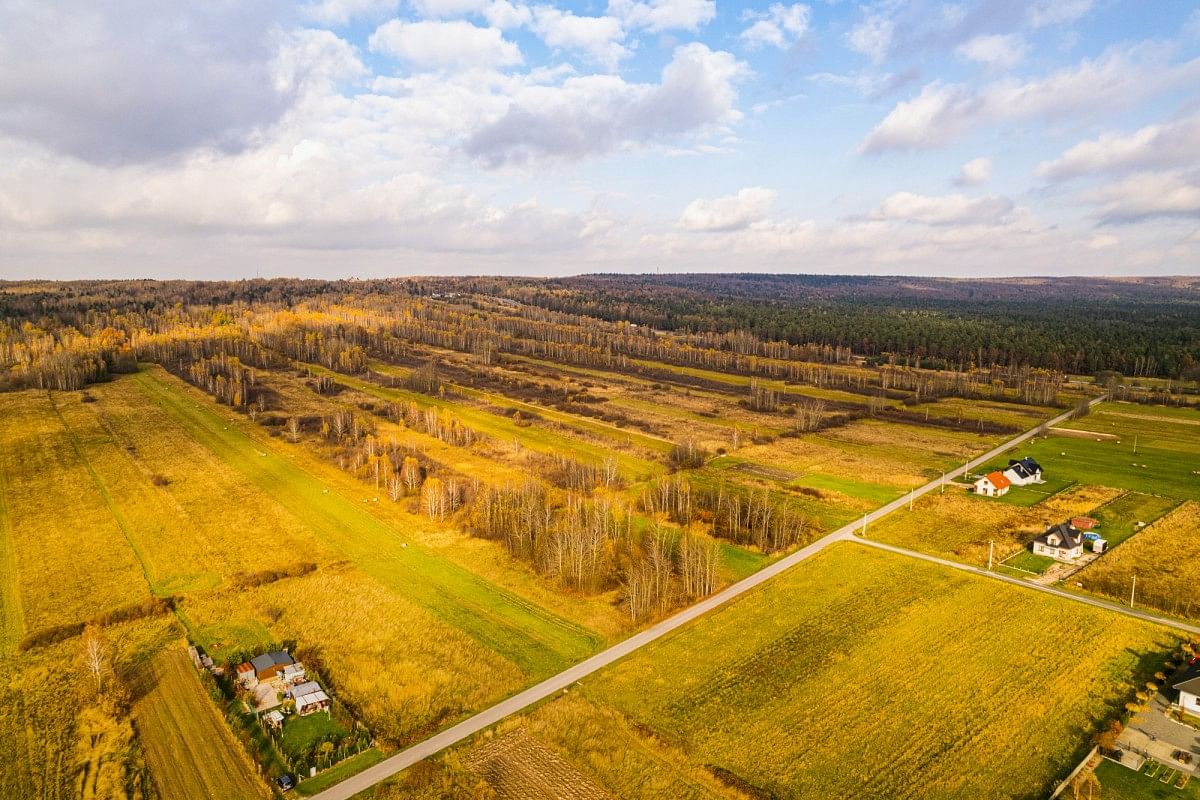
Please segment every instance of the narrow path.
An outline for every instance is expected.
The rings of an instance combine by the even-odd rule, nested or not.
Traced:
[[[873,511],[711,596],[601,652],[406,749],[314,796],[311,800],[346,800],[422,760],[464,740],[507,717],[564,690],[572,684],[611,664],[768,581],[781,573],[819,553],[837,541],[854,541],[1029,587],[1027,583],[973,567],[858,538],[855,534],[862,528],[907,505],[914,500],[1034,437],[1042,427],[1056,425],[1071,417],[1074,412],[1068,411],[1017,436],[935,480]],[[1146,614],[1048,587],[1033,587],[1068,599],[1118,611],[1150,621],[1186,630],[1200,630]],[[1090,401],[1093,406],[1103,401],[1107,395]]]

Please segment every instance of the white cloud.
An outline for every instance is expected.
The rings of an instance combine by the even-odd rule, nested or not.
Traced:
[[[626,35],[619,20],[611,16],[593,17],[577,16],[569,12],[564,12],[552,6],[541,5],[534,8],[533,29],[549,47],[582,52],[591,60],[611,70],[615,69],[620,60],[629,54],[629,50],[621,43]]]
[[[471,68],[491,68],[515,65],[522,62],[521,52],[515,43],[505,40],[498,29],[478,27],[464,20],[408,22],[394,19],[382,25],[370,36],[369,46],[372,51],[382,52],[419,68],[438,69]]]
[[[978,186],[990,180],[992,173],[992,161],[987,158],[977,158],[965,163],[961,168],[955,180],[956,184],[962,186]]]
[[[763,219],[773,204],[777,196],[775,191],[761,187],[749,187],[740,190],[736,194],[710,199],[695,199],[687,206],[678,220],[678,226],[689,231],[704,232],[740,230]]]
[[[506,0],[494,0],[491,4],[486,6],[481,13],[491,26],[502,30],[506,30],[526,25],[532,21],[532,14],[528,6],[521,4],[514,5]]]
[[[1036,0],[1027,11],[1027,19],[1032,26],[1037,28],[1070,23],[1077,21],[1090,12],[1094,4],[1094,0]]]
[[[998,69],[1009,69],[1022,61],[1030,48],[1021,36],[1014,34],[1003,35],[993,34],[977,36],[959,46],[955,51],[963,58]]]
[[[607,13],[620,19],[627,28],[643,29],[653,33],[669,30],[682,30],[695,31],[716,17],[716,0],[651,0],[647,2],[634,2],[634,0],[609,0]]]
[[[1088,242],[1087,247],[1092,250],[1101,250],[1110,248],[1120,245],[1120,240],[1117,236],[1110,234],[1097,234]]]
[[[1137,169],[1184,166],[1200,162],[1200,115],[1172,122],[1146,126],[1129,135],[1106,133],[1095,139],[1081,142],[1070,148],[1060,158],[1039,164],[1037,175],[1054,180],[1068,179],[1096,173],[1125,171]]]
[[[928,83],[917,97],[899,103],[867,137],[860,148],[863,153],[899,149],[927,149],[942,146],[985,124],[1028,118],[1059,118],[1071,115],[1106,113],[1132,106],[1156,93],[1200,79],[1200,58],[1174,65],[1166,63],[1162,50],[1151,45],[1110,51],[1101,57],[1024,82],[1012,79],[997,81],[976,90],[962,84]]]
[[[850,49],[868,57],[876,64],[881,63],[889,53],[895,31],[895,23],[886,16],[876,13],[870,13],[847,33],[846,41]]]
[[[811,12],[808,6],[801,4],[784,5],[776,2],[770,6],[766,12],[749,14],[749,18],[755,21],[740,33],[741,40],[751,47],[766,45],[782,48],[789,46],[804,36],[808,30]]]
[[[1097,206],[1097,215],[1104,221],[1111,223],[1135,222],[1158,217],[1200,217],[1200,173],[1174,172],[1140,173],[1090,191],[1083,195],[1082,199]]]
[[[621,148],[697,135],[716,126],[735,122],[742,117],[735,107],[737,96],[735,84],[748,73],[747,66],[725,51],[712,51],[698,42],[676,48],[671,61],[664,67],[660,84],[631,84],[616,76],[593,75],[567,78],[560,86],[527,86],[516,92],[505,113],[476,129],[464,143],[465,152],[495,166],[547,159],[577,159]]]
[[[342,26],[357,18],[378,19],[394,13],[400,5],[400,0],[317,0],[300,6],[300,14],[307,19],[324,25]]]
[[[977,224],[991,225],[1000,223],[1014,208],[1013,203],[1005,197],[995,196],[969,198],[960,194],[937,196],[922,195],[908,192],[901,192],[889,196],[871,216],[876,219],[912,222],[935,226]]]

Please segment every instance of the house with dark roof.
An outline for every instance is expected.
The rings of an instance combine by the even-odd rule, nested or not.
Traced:
[[[1072,562],[1083,554],[1084,542],[1083,532],[1075,528],[1068,521],[1049,527],[1044,533],[1033,540],[1032,549],[1034,554],[1046,556],[1062,561]]]
[[[287,653],[280,651],[273,651],[254,657],[250,662],[255,671],[256,677],[259,681],[272,679],[285,667],[292,664],[293,660]]]
[[[1004,470],[1004,474],[1013,485],[1022,486],[1030,484],[1043,482],[1041,465],[1031,457],[1018,460],[1010,460],[1008,468]]]
[[[1003,472],[995,471],[985,475],[977,480],[974,484],[974,490],[977,494],[988,497],[998,497],[1004,495],[1009,490],[1011,482]]]
[[[1179,698],[1178,703],[1181,709],[1186,713],[1200,718],[1200,665],[1191,669],[1184,675],[1182,680],[1174,684],[1173,688],[1179,691]]]

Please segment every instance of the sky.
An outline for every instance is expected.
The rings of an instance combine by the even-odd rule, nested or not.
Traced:
[[[158,278],[351,277],[434,274],[562,275],[596,272],[717,271],[974,276],[1200,274],[1200,1],[1027,0],[734,3],[708,0],[615,0],[569,3],[505,0],[333,0],[230,2],[0,0],[0,278],[154,277]]]

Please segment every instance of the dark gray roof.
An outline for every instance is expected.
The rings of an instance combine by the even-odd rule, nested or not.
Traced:
[[[275,663],[270,654],[261,654],[251,659],[250,663],[256,671],[262,671],[274,666]]]
[[[1173,685],[1174,689],[1185,691],[1191,694],[1200,695],[1200,665],[1188,669],[1181,678],[1181,680]]]
[[[286,653],[281,651],[273,651],[267,654],[273,661],[273,663],[280,665],[289,665],[293,663],[293,659]]]
[[[1068,523],[1064,522],[1049,528],[1041,535],[1033,540],[1049,547],[1058,547],[1064,549],[1071,549],[1081,545],[1083,540],[1083,534]],[[1057,545],[1051,545],[1047,540],[1050,535],[1057,533],[1062,541]]]

